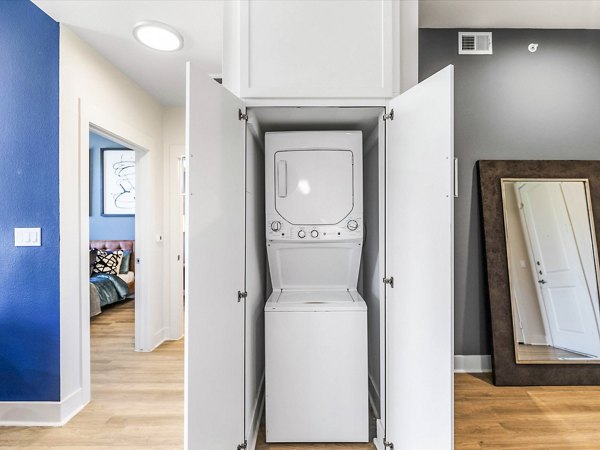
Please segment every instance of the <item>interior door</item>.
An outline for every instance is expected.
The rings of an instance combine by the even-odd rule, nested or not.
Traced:
[[[232,450],[244,441],[244,302],[238,302],[238,291],[244,291],[245,209],[245,122],[238,119],[238,111],[244,104],[193,64],[187,63],[187,154],[188,166],[186,212],[186,296],[185,385],[185,449]]]
[[[600,339],[591,294],[588,288],[572,222],[563,194],[561,182],[519,183],[515,185],[522,207],[522,220],[530,246],[530,251],[536,279],[539,285],[540,307],[547,315],[547,322],[554,347],[600,357]],[[588,240],[585,244],[585,250],[593,248],[591,240],[591,230],[589,226],[583,234]],[[586,202],[585,191],[573,201]]]
[[[386,438],[396,450],[449,449],[453,447],[453,184],[453,66],[448,66],[390,102],[394,120],[386,120],[386,277],[393,277],[393,285],[386,286],[386,409],[385,420]]]

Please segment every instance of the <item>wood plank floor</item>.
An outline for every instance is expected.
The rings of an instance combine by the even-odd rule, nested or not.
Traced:
[[[64,427],[20,427],[0,428],[0,449],[11,449],[26,448],[40,450],[78,450],[137,449],[174,450],[183,448],[183,341],[167,342],[151,353],[134,352],[134,315],[133,300],[109,307],[91,322],[92,402]]]
[[[134,450],[138,449],[159,450],[182,450],[183,443],[183,341],[165,343],[153,353],[137,353],[133,351],[133,302],[128,302],[109,309],[92,321],[92,402],[63,428],[17,427],[0,428],[0,449],[69,450]],[[600,387],[558,387],[506,388],[492,386],[489,375],[481,376],[457,374],[455,385],[455,449],[550,449],[573,450],[600,449]],[[374,448],[369,444],[307,444],[265,444],[263,427],[256,450],[365,450]]]
[[[519,343],[518,346],[518,353],[520,361],[542,361],[565,360],[581,359],[586,361],[593,358],[585,355],[545,345],[528,345]]]
[[[457,374],[455,378],[455,449],[554,449],[569,450],[600,449],[600,387],[498,387],[491,385],[491,375],[479,376],[468,374]]]

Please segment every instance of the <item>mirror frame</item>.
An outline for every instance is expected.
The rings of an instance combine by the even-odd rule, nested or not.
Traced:
[[[531,179],[547,180],[552,178],[563,179],[588,179],[592,209],[600,212],[600,161],[585,161],[561,160],[547,161],[487,160],[477,162],[480,196],[480,202],[483,236],[483,248],[485,255],[485,270],[487,277],[487,291],[490,308],[492,335],[492,356],[494,384],[505,386],[529,385],[533,386],[550,385],[600,385],[600,364],[580,363],[559,363],[527,364],[517,363],[515,345],[512,305],[509,276],[502,191],[502,179]],[[596,241],[600,243],[600,213],[593,217]]]

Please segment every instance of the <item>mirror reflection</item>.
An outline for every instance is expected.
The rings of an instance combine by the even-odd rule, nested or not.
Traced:
[[[502,192],[505,223],[508,265],[517,363],[565,363],[600,362],[600,308],[598,284],[598,258],[588,180],[560,179],[542,180],[502,179]]]

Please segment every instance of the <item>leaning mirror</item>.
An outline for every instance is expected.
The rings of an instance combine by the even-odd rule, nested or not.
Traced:
[[[501,186],[512,315],[516,363],[521,364],[560,363],[600,363],[600,309],[598,275],[598,255],[589,184],[588,179],[533,179],[501,178]]]

